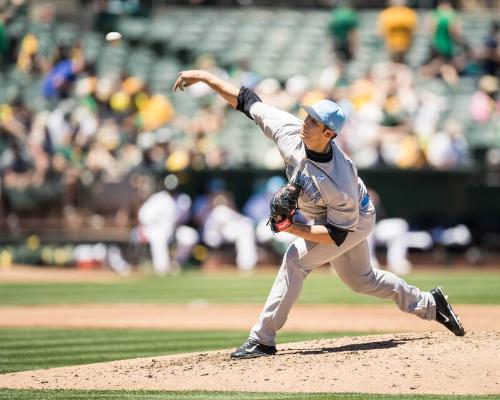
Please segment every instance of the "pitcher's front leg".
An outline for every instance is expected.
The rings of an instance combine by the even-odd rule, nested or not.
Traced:
[[[253,327],[249,336],[253,339],[262,344],[270,346],[274,346],[277,331],[285,324],[289,313],[293,305],[296,301],[302,289],[304,281],[310,271],[306,271],[299,264],[301,253],[307,252],[305,240],[298,239],[288,248],[283,258],[281,267],[277,275],[267,300],[257,322]]]

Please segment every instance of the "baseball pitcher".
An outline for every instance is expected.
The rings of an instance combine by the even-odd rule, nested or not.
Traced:
[[[290,310],[300,294],[304,280],[313,269],[329,262],[333,266],[344,283],[356,292],[393,300],[402,311],[414,314],[422,319],[437,320],[458,336],[464,335],[464,329],[440,287],[428,292],[410,285],[393,273],[376,269],[371,266],[367,238],[375,226],[375,210],[365,186],[352,162],[332,140],[341,133],[345,120],[345,116],[340,106],[331,100],[321,100],[310,106],[301,106],[308,113],[304,121],[288,113],[266,104],[252,91],[244,87],[239,88],[205,71],[194,70],[180,72],[172,90],[181,90],[197,82],[203,82],[220,95],[234,108],[242,112],[257,123],[267,137],[275,142],[286,165],[286,172],[289,182],[277,192],[271,201],[270,227],[274,232],[285,231],[298,237],[287,250],[265,305],[247,340],[231,354],[231,358],[240,359],[272,355],[276,353],[276,333],[285,323]],[[299,207],[304,215],[314,221],[313,226],[293,223],[295,211]]]

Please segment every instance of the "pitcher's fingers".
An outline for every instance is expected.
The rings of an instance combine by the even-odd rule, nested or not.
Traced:
[[[173,88],[173,92],[175,92],[177,89],[181,89],[182,91],[181,83],[182,79],[183,78],[179,77],[174,84]]]

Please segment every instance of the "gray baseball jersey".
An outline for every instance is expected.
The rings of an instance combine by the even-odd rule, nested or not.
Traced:
[[[353,231],[357,226],[359,219],[359,214],[372,214],[376,211],[369,197],[363,181],[357,176],[357,171],[349,157],[332,141],[332,158],[327,162],[318,162],[306,157],[305,147],[300,137],[303,121],[293,115],[261,102],[255,102],[250,109],[251,115],[267,136],[275,142],[286,164],[286,173],[289,180],[298,182],[302,186],[303,190],[299,199],[299,207],[302,213],[317,224],[329,223],[344,230]]]
[[[277,332],[284,324],[292,307],[299,295],[306,277],[315,268],[328,262],[335,268],[340,279],[355,291],[386,299],[392,299],[400,309],[426,319],[435,319],[435,303],[431,294],[408,284],[403,280],[390,272],[375,269],[371,267],[368,247],[366,239],[372,230],[375,223],[375,211],[364,184],[357,176],[357,172],[350,159],[331,141],[332,153],[326,158],[306,150],[300,136],[303,122],[295,116],[260,102],[254,102],[248,111],[267,136],[275,142],[286,164],[287,177],[292,181],[296,180],[304,188],[299,200],[299,207],[306,216],[313,219],[316,224],[333,225],[341,229],[350,231],[340,246],[335,243],[327,244],[317,243],[297,238],[284,255],[282,264],[266,302],[257,322],[252,328],[249,337],[262,344],[274,346]]]

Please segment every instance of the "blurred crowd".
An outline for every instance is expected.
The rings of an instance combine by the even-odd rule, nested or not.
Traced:
[[[137,210],[155,190],[152,177],[190,169],[197,170],[248,166],[231,164],[227,146],[221,146],[216,137],[226,126],[229,112],[222,101],[199,85],[188,88],[199,109],[190,115],[176,109],[169,93],[156,91],[139,77],[127,74],[98,76],[94,63],[87,58],[81,42],[55,48],[47,55],[40,51],[40,41],[35,32],[27,32],[19,42],[8,41],[8,25],[20,14],[27,13],[25,1],[19,0],[4,1],[0,2],[0,66],[2,75],[13,70],[28,80],[41,79],[40,92],[47,106],[42,110],[33,110],[16,93],[0,106],[0,170],[2,206],[6,216],[19,212],[64,214],[76,226],[81,222],[77,211],[88,198],[85,194],[102,184],[125,182],[131,191],[115,202],[114,223],[120,226],[131,226],[137,218],[142,225],[147,226],[147,212],[131,215],[120,211],[120,201],[135,203],[128,210]],[[347,67],[358,51],[357,32],[360,23],[358,13],[345,2],[333,8],[328,33],[332,40],[332,63],[313,80],[299,73],[283,81],[260,76],[243,60],[223,69],[211,55],[202,55],[190,67],[207,69],[238,84],[253,88],[263,100],[293,113],[300,113],[298,104],[309,104],[323,98],[331,98],[341,103],[350,118],[338,142],[360,168],[378,167],[449,170],[469,166],[472,160],[463,124],[446,116],[449,106],[446,93],[437,94],[419,83],[438,78],[452,92],[463,77],[473,78],[477,89],[467,104],[470,120],[480,124],[497,121],[500,105],[498,97],[499,23],[493,22],[480,48],[471,48],[461,31],[459,15],[448,1],[442,1],[429,15],[428,21],[419,21],[416,12],[401,0],[392,0],[389,6],[380,12],[378,22],[379,35],[391,57],[386,62],[374,64],[364,76],[350,81],[346,74]],[[238,252],[243,252],[241,268],[251,268],[257,258],[255,247],[249,248],[253,236],[259,239],[264,214],[242,216],[228,196],[211,196],[207,210],[219,206],[217,214],[204,213],[200,198],[193,203],[193,217],[188,219],[196,231],[184,230],[180,242],[190,246],[198,242],[195,238],[201,235],[203,241],[215,247],[226,241],[235,242]],[[429,59],[416,70],[405,62],[419,24],[426,24],[432,45]],[[31,17],[50,25],[55,21],[55,9],[48,8]],[[263,162],[265,168],[279,169],[282,165],[278,155]],[[159,271],[171,268],[164,262],[170,256],[155,252]],[[210,228],[230,219],[236,227],[219,230]],[[500,164],[500,157],[491,156],[492,163]],[[238,235],[248,238],[244,242]]]
[[[472,78],[476,84],[476,91],[470,100],[468,110],[470,119],[479,124],[498,120],[499,105],[498,94],[499,65],[500,51],[498,47],[499,37],[499,21],[491,23],[488,34],[483,38],[481,47],[473,49],[462,32],[460,18],[449,0],[441,0],[425,21],[419,21],[417,12],[406,5],[405,0],[390,0],[388,7],[378,14],[378,32],[390,56],[388,62],[374,65],[366,76],[351,83],[342,92],[338,87],[332,97],[349,101],[347,107],[352,110],[351,123],[346,134],[342,136],[346,149],[359,166],[368,167],[382,164],[402,168],[420,168],[426,166],[446,170],[468,165],[471,161],[469,147],[463,131],[466,126],[463,122],[445,118],[449,109],[447,92],[439,94],[428,89],[426,82],[432,79],[441,79],[451,94],[462,78]],[[357,52],[357,33],[359,18],[356,11],[345,3],[331,11],[330,32],[341,71]],[[428,59],[417,69],[412,69],[405,63],[420,23],[423,24],[430,37],[431,46]]]

